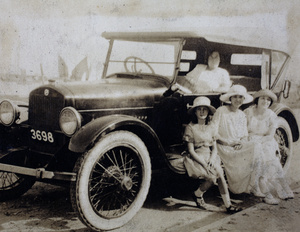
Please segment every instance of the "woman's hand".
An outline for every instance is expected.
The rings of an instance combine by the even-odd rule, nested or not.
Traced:
[[[240,150],[242,148],[242,144],[238,144],[233,146],[234,150]]]
[[[268,135],[266,135],[262,137],[261,141],[262,143],[270,141],[275,137]]]
[[[243,144],[241,143],[236,143],[233,145],[231,146],[235,149],[233,150],[240,150],[242,148]]]
[[[234,150],[239,150],[241,149],[243,145],[243,141],[228,142],[223,140],[218,139],[217,142],[218,143],[222,145],[229,146],[234,148]]]
[[[218,139],[215,141],[219,144],[226,146],[230,146],[230,143],[222,139]]]
[[[207,164],[207,169],[209,169],[213,167],[214,165],[214,161],[211,159],[210,159]]]

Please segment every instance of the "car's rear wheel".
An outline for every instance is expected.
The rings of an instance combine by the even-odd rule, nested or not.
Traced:
[[[0,201],[5,201],[15,199],[17,198],[26,192],[32,187],[35,182],[35,178],[34,178],[27,176],[23,176],[15,173],[7,172],[0,172]]]
[[[151,176],[151,165],[148,151],[145,145],[140,138],[131,132],[123,131],[117,131],[106,135],[97,142],[94,147],[84,154],[78,160],[75,166],[74,170],[77,174],[77,181],[71,184],[71,199],[74,210],[78,213],[80,220],[87,226],[96,231],[109,230],[117,228],[122,226],[134,217],[134,216],[142,206],[147,196],[150,184]]]
[[[276,129],[275,138],[279,146],[280,154],[281,158],[280,159],[280,161],[285,172],[289,167],[290,163],[293,153],[293,142],[292,133],[288,123],[287,122],[284,118],[280,117],[278,117],[278,128]]]

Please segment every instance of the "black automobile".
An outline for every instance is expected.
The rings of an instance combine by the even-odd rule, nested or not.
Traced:
[[[232,83],[244,85],[252,93],[263,88],[271,89],[278,97],[278,102],[272,104],[272,108],[278,116],[279,126],[276,132],[276,139],[280,145],[282,166],[287,169],[291,160],[293,143],[299,139],[299,131],[295,116],[289,107],[281,103],[281,99],[289,97],[290,82],[284,74],[290,58],[288,54],[277,48],[265,46],[261,47],[248,41],[231,40],[218,37],[210,37],[192,32],[147,32],[135,33],[131,32],[117,33],[104,32],[103,37],[110,41],[102,78],[96,81],[75,82],[53,82],[35,89],[29,94],[29,105],[4,99],[0,104],[0,150],[0,200],[5,201],[18,197],[31,188],[35,181],[50,182],[54,184],[70,183],[71,204],[84,224],[95,231],[108,230],[120,227],[132,219],[143,205],[148,193],[152,176],[166,169],[176,172],[167,158],[174,154],[180,154],[183,150],[182,136],[185,126],[189,121],[187,110],[195,98],[202,95],[210,98],[213,105],[217,108],[222,104],[219,99],[221,92],[193,93],[181,85],[184,76],[199,63],[206,64],[210,51],[219,51],[221,58],[220,66],[229,72]]]

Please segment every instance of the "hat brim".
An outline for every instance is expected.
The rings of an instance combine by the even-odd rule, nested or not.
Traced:
[[[192,107],[188,109],[188,113],[191,114],[194,112],[195,108],[200,107],[200,106],[207,107],[213,115],[216,111],[216,108],[210,105],[198,105],[196,106],[192,106]]]
[[[259,91],[255,93],[253,97],[255,99],[260,98],[258,97],[266,96],[270,98],[271,98],[272,102],[276,102],[277,101],[277,97],[273,92],[269,91]]]
[[[228,93],[224,94],[220,96],[220,100],[227,103],[231,103],[230,98],[230,97],[234,96],[239,95],[243,96],[244,98],[243,104],[247,104],[253,101],[253,97],[250,94],[246,93]]]

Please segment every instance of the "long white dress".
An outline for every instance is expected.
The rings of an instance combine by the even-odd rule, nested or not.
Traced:
[[[247,119],[245,114],[243,111],[239,110],[235,112],[231,111],[228,106],[220,106],[217,110],[213,118],[213,123],[218,127],[218,137],[224,141],[229,143],[241,141],[243,142],[242,148],[236,151],[233,147],[219,144],[217,144],[218,154],[223,162],[224,168],[228,182],[229,189],[234,193],[238,194],[241,193],[252,193],[258,196],[261,194],[259,183],[259,178],[263,172],[262,168],[261,146],[251,141],[250,142],[246,139],[248,135],[247,124]]]
[[[264,136],[269,130],[271,128],[277,128],[277,116],[271,109],[267,109],[265,113],[261,116],[257,116],[255,113],[256,106],[253,106],[246,109],[245,112],[248,122],[248,131],[251,136],[249,136],[249,140],[259,144],[261,144],[263,153],[262,154],[264,170],[263,176],[269,189],[274,193],[280,198],[285,199],[293,196],[292,190],[290,188],[285,179],[284,174],[280,160],[280,151],[278,145],[274,137],[270,140],[263,140]]]

